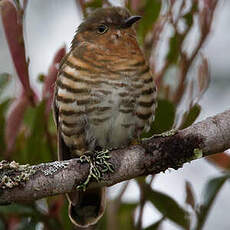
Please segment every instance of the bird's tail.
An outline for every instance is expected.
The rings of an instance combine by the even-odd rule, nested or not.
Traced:
[[[79,227],[87,227],[96,223],[100,218],[103,214],[105,209],[105,201],[106,203],[105,194],[105,187],[101,188],[89,189],[83,192],[84,191],[75,191],[67,194],[67,197],[69,201],[69,216],[73,224],[74,224]]]

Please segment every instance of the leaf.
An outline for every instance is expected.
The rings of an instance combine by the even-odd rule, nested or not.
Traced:
[[[147,199],[152,202],[153,205],[161,212],[164,217],[166,217],[172,221],[185,229],[188,229],[190,224],[189,215],[189,213],[185,210],[172,198],[165,194],[155,190],[148,188],[147,191]]]
[[[72,229],[72,225],[73,226],[68,215],[68,203],[66,199],[64,201],[64,205],[62,206],[61,213],[61,221],[63,224],[64,227],[65,225],[65,229],[68,230]]]
[[[157,0],[146,0],[146,4],[144,9],[144,13],[141,20],[140,20],[137,31],[138,37],[139,40],[141,44],[143,44],[145,36],[150,29],[152,29],[154,23],[158,17],[161,9],[161,1]]]
[[[189,111],[184,114],[183,118],[183,122],[179,129],[184,129],[188,127],[194,123],[197,118],[200,114],[201,110],[201,106],[199,104],[195,104]]]
[[[53,62],[52,63],[50,67],[49,66],[48,74],[45,78],[43,89],[42,97],[46,100],[46,115],[50,112],[53,99],[54,89],[55,83],[57,76],[59,68],[59,65],[62,59],[65,55],[66,53],[66,49],[65,47],[61,47],[54,56]]]
[[[230,178],[230,175],[223,175],[225,176],[221,176],[214,178],[213,178],[210,180],[208,182],[205,187],[203,191],[203,204],[200,205],[200,210],[198,214],[198,218],[197,227],[194,229],[201,230],[206,220],[212,205],[213,205],[214,201],[218,194],[220,190],[226,181],[226,180]]]
[[[219,153],[217,154],[211,155],[205,158],[207,160],[211,163],[214,164],[214,165],[224,169],[229,169],[230,167],[230,156],[228,154],[224,153]]]
[[[198,117],[201,111],[201,106],[199,104],[195,104],[190,110],[183,115],[183,119],[182,119],[183,121],[179,128],[180,129],[184,129],[188,127],[193,124]]]
[[[196,12],[198,12],[198,2],[196,1],[190,1],[192,2],[192,6],[190,10],[183,16],[185,20],[188,27],[189,28],[192,26],[193,22],[193,17]]]
[[[155,114],[155,119],[152,125],[151,126],[151,130],[147,133],[143,133],[142,138],[144,138],[152,136],[153,134],[157,134],[162,133],[166,131],[171,129],[173,125],[175,117],[175,108],[174,104],[167,100],[163,99],[159,99],[158,102],[157,108]]]
[[[158,230],[160,226],[165,218],[164,217],[162,218],[148,227],[143,230]]]
[[[129,1],[130,7],[132,10],[132,11],[136,12],[134,11],[137,11],[139,6],[141,2],[141,0],[131,0]]]
[[[124,229],[131,230],[135,227],[133,226],[134,222],[134,212],[138,205],[138,203],[122,203],[118,212],[119,218],[119,223],[120,229]]]
[[[29,103],[26,96],[24,92],[20,95],[20,97],[15,100],[15,102],[11,105],[9,114],[6,120],[5,135],[5,141],[7,145],[7,154],[8,154],[13,150],[15,142],[17,136],[23,120],[23,116],[26,109]]]
[[[177,63],[179,55],[180,47],[182,41],[181,37],[182,38],[180,34],[176,33],[175,34],[174,36],[170,38],[169,46],[170,48],[167,56],[167,60],[171,63]]]
[[[189,28],[192,26],[193,22],[193,14],[190,12],[188,12],[188,13],[184,15],[184,18],[186,22],[186,24],[188,27]]]
[[[14,214],[14,215],[16,214],[25,216],[29,216],[34,215],[35,212],[34,212],[33,208],[30,207],[25,205],[19,204],[12,204],[10,205],[4,206],[0,206],[0,213],[6,215]]]
[[[85,2],[85,7],[88,8],[93,8],[93,9],[97,8],[101,8],[102,6],[103,1],[101,0],[92,0],[90,1],[86,3]]]
[[[194,210],[195,208],[195,198],[191,183],[187,181],[186,182],[186,198],[185,202],[190,205]]]
[[[45,102],[43,101],[35,108],[30,108],[28,113],[27,111],[26,116],[26,123],[29,124],[30,134],[27,140],[26,145],[23,149],[23,157],[19,160],[26,161],[31,164],[34,163],[51,161],[52,160],[52,156],[49,148],[49,144],[47,138],[46,139],[45,124],[44,118],[45,116]],[[36,149],[35,146],[39,146]]]
[[[210,74],[208,62],[206,58],[202,56],[202,60],[200,64],[199,65],[198,69],[198,73],[197,77],[198,83],[199,92],[197,97],[197,101],[199,101],[202,96],[206,91],[209,85],[210,81]]]
[[[6,149],[5,140],[5,113],[10,103],[10,99],[8,99],[4,101],[0,104],[0,147],[1,145],[0,152],[0,156],[3,156],[3,152],[4,153]]]
[[[12,1],[8,0],[2,0],[0,4],[0,8],[3,25],[3,26],[8,44],[15,68],[21,82],[25,90],[30,90],[29,76],[28,71],[28,66],[26,61],[25,48],[24,43],[23,32],[22,19],[20,18],[16,8]]]
[[[7,73],[1,73],[0,76],[0,96],[3,92],[3,91],[9,82],[10,80],[10,75]]]

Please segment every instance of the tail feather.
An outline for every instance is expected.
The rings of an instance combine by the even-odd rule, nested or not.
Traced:
[[[87,227],[96,223],[101,216],[103,215],[105,208],[105,201],[106,203],[105,194],[105,188],[97,188],[93,189],[90,189],[83,192],[84,191],[75,191],[66,195],[69,201],[69,216],[71,220],[76,226],[83,227]]]

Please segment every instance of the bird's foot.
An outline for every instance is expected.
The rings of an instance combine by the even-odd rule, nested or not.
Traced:
[[[106,150],[97,152],[96,153],[94,156],[95,163],[102,173],[107,172],[114,172],[114,168],[112,164],[107,161],[112,157],[109,155],[109,151],[107,148]]]
[[[93,178],[97,180],[95,181],[100,181],[102,178],[102,174],[106,172],[114,172],[113,165],[107,161],[110,159],[109,152],[109,150],[104,150],[106,151],[97,151],[93,153],[88,156],[86,155],[82,155],[79,159],[80,163],[89,163],[90,166],[89,173],[86,180],[80,185],[78,186],[77,187],[78,190],[82,190],[85,191],[92,177]]]
[[[82,163],[90,163],[90,157],[86,155],[82,155],[81,157],[80,155],[79,162]]]

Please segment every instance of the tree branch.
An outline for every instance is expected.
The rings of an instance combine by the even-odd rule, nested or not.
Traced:
[[[110,186],[120,182],[126,180],[140,176],[151,174],[155,174],[170,168],[178,169],[185,163],[198,158],[224,151],[230,147],[230,110],[222,113],[195,124],[183,130],[178,131],[175,135],[166,137],[154,137],[143,140],[141,144],[122,149],[116,150],[110,152],[111,158],[109,161],[114,165],[115,173],[105,173],[101,182],[91,182],[89,186],[93,187],[100,186]],[[31,201],[45,197],[69,192],[86,179],[89,171],[89,165],[86,163],[79,163],[78,159],[73,159],[66,161],[59,161],[41,164],[33,166],[24,165],[19,165],[14,162],[8,163],[4,161],[0,163],[0,204],[4,204],[14,202]]]

